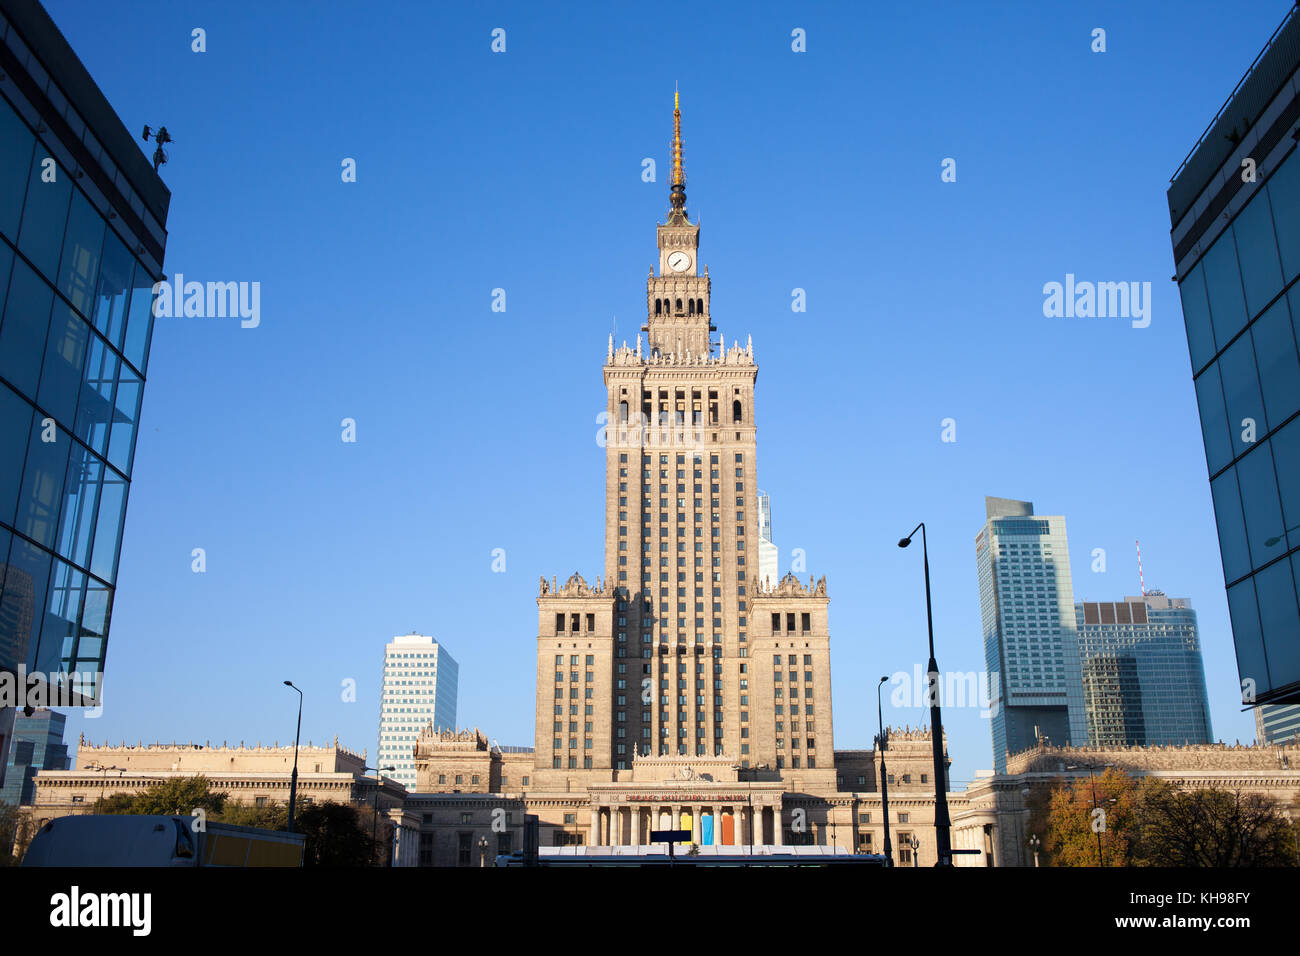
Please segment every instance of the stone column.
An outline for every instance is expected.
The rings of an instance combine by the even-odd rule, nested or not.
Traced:
[[[773,841],[776,846],[783,846],[783,832],[781,806],[777,804],[773,806]]]
[[[591,814],[591,832],[589,840],[590,844],[594,846],[599,845],[600,835],[600,812],[599,807],[593,807]]]
[[[692,842],[697,845],[700,845],[702,840],[702,806],[696,805],[691,807],[692,819]]]
[[[641,823],[641,810],[639,806],[634,804],[630,807],[631,817],[631,829],[630,836],[632,845],[638,853],[640,852],[641,840],[641,835],[640,831]]]

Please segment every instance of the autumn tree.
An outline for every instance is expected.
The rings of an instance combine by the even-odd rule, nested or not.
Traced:
[[[1140,788],[1137,781],[1119,768],[1106,768],[1102,773],[1081,777],[1057,787],[1052,791],[1047,811],[1046,834],[1043,842],[1053,863],[1062,866],[1132,866]]]

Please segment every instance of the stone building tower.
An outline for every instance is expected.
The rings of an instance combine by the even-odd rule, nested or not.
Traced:
[[[760,585],[754,391],[757,374],[752,345],[714,341],[710,277],[699,261],[700,225],[687,216],[680,105],[675,101],[669,213],[657,227],[658,266],[646,280],[645,344],[609,343],[603,373],[607,391],[605,573],[593,588],[576,574],[563,585],[543,580],[539,597],[536,771],[559,771],[575,785],[583,771],[629,771],[636,756],[729,757],[743,770],[778,770],[788,782],[833,776],[826,582],[801,584],[792,577]]]

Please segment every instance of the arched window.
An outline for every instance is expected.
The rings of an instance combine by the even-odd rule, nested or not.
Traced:
[[[682,299],[678,298],[675,304],[675,310],[678,314],[682,312]]]
[[[662,300],[656,299],[655,303],[654,312],[655,315],[660,315],[661,313]]]
[[[688,314],[692,315],[695,314],[695,299],[688,299]]]
[[[624,400],[625,401],[620,401],[618,409],[619,423],[626,423],[628,419],[628,402]]]
[[[733,423],[740,423],[742,420],[742,408],[741,401],[737,399],[733,401]]]
[[[697,314],[703,314],[704,310],[703,299],[696,299],[696,310]]]

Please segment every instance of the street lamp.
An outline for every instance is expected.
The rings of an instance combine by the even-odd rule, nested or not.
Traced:
[[[887,795],[887,774],[885,758],[885,752],[887,748],[887,738],[884,731],[881,704],[881,687],[889,680],[886,676],[879,679],[877,690],[879,735],[877,739],[877,743],[881,758],[880,771],[880,782],[882,798],[882,812],[884,828],[884,854],[886,858],[886,866],[892,866],[892,848],[890,840]]]
[[[1041,842],[1038,836],[1035,834],[1029,838],[1028,843],[1032,850],[1034,861],[1034,867],[1038,869],[1039,863],[1039,849]]]
[[[291,776],[290,794],[288,812],[288,833],[294,833],[297,782],[298,774],[298,751],[300,735],[303,694],[291,681],[285,679],[284,684],[299,693],[300,698],[294,748],[294,761]]]
[[[934,770],[936,792],[934,825],[936,833],[937,866],[951,866],[950,820],[946,796],[946,772],[944,763],[943,738],[939,693],[939,672],[935,655],[934,644],[928,552],[925,524],[921,522],[909,535],[898,542],[900,548],[907,548],[918,529],[922,534],[929,645],[928,673]]]
[[[486,850],[488,846],[488,842],[487,838],[481,836],[478,841],[478,846],[480,850],[480,868],[485,868],[485,862]]]
[[[395,771],[395,766],[375,767],[364,766],[362,771],[374,770],[376,773],[376,784],[374,802],[374,811],[372,825],[372,845],[377,844],[377,833],[378,799],[380,790],[382,787],[382,773]]]
[[[1097,838],[1097,843],[1099,858],[1099,866],[1104,867],[1104,855],[1101,832],[1104,827],[1098,827],[1096,818],[1098,807],[1097,797],[1093,775],[1094,769],[1109,769],[1111,765],[1099,766],[1089,763],[1087,764],[1071,765],[1066,767],[1067,770],[1074,770],[1082,768],[1087,768],[1089,775],[1093,806],[1093,820],[1092,825]]]
[[[919,850],[920,842],[917,836],[913,834],[907,844],[911,847],[912,851],[913,865],[915,869],[919,864]]]
[[[103,796],[106,785],[106,774],[110,771],[119,771],[119,777],[125,772],[125,768],[121,768],[116,766],[104,766],[97,763],[92,763],[87,765],[87,769],[102,772],[100,793],[95,806],[96,814],[102,805]]]

